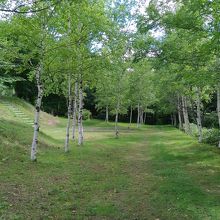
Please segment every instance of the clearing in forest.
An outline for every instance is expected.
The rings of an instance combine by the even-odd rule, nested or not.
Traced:
[[[200,145],[192,138],[171,127],[161,126],[144,126],[138,130],[134,124],[132,129],[128,130],[126,124],[120,124],[120,139],[114,139],[113,124],[94,120],[85,122],[85,142],[83,146],[79,147],[71,141],[71,151],[65,155],[63,150],[65,129],[65,119],[56,118],[57,122],[52,124],[44,123],[41,132],[39,146],[39,155],[37,163],[30,162],[29,157],[32,129],[29,125],[14,121],[9,123],[8,119],[1,119],[0,128],[1,132],[0,141],[0,213],[1,219],[162,219],[220,219],[220,190],[219,186],[220,176],[220,159],[218,149],[205,145]]]

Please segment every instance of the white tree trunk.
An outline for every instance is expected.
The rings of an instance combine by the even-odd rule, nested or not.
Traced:
[[[217,88],[217,110],[219,125],[219,129],[220,127],[220,83],[218,83]],[[220,146],[220,139],[219,141],[219,148]]]
[[[72,138],[74,141],[75,137],[75,133],[77,121],[76,118],[77,113],[76,115],[77,111],[77,95],[78,87],[78,83],[76,80],[75,85],[74,92],[74,96],[73,111],[73,117],[72,132]]]
[[[140,124],[140,104],[138,102],[138,109],[137,122],[137,128],[139,128]]]
[[[201,143],[203,139],[202,128],[201,113],[201,92],[200,88],[197,87],[196,90],[196,97],[197,113],[197,124],[199,137],[198,138],[199,143]]]
[[[176,113],[173,113],[173,122],[175,128],[177,126],[177,122]]]
[[[132,105],[130,108],[130,116],[129,129],[131,127],[132,119]]]
[[[70,128],[70,124],[72,109],[72,96],[71,92],[72,93],[71,89],[72,89],[71,83],[72,80],[70,66],[70,60],[69,58],[68,66],[69,70],[67,71],[69,71],[68,76],[68,117],[66,131],[66,136],[64,148],[64,151],[67,152],[69,151],[69,136],[70,136],[69,132]],[[71,23],[70,19],[71,19],[70,11],[69,10],[68,17],[68,34],[70,38],[71,28]],[[68,47],[70,50],[70,46],[71,42],[70,41]]]
[[[179,129],[182,130],[183,128],[182,118],[181,113],[182,112],[181,109],[181,103],[179,95],[178,98],[178,108],[177,106],[178,111],[178,115],[179,125]]]
[[[82,121],[83,117],[83,92],[82,83],[82,79],[80,79],[79,92],[79,100],[78,115],[78,145],[82,145],[83,143],[84,138],[83,133],[83,125]]]
[[[108,123],[109,121],[109,110],[107,105],[106,108],[106,113],[105,122]]]
[[[144,125],[146,122],[146,118],[147,114],[148,113],[144,112]]]
[[[184,126],[184,130],[187,134],[191,135],[191,130],[189,120],[187,105],[186,97],[182,96],[182,106],[183,110]]]
[[[170,116],[171,121],[171,125],[174,126],[174,122],[173,115],[172,113]]]
[[[143,114],[144,114],[142,106],[140,108],[140,124],[143,124],[143,120],[144,122],[143,118]]]
[[[116,109],[115,122],[115,137],[118,138],[119,136],[118,122],[119,107],[119,100],[118,100]]]
[[[71,88],[71,75],[69,72],[68,83],[68,117],[66,131],[66,136],[64,150],[66,152],[70,151],[69,150],[69,133],[70,127],[71,113],[72,103]]]
[[[116,112],[115,121],[115,137],[118,138],[119,136],[118,123],[118,111]]]
[[[40,126],[39,125],[40,113],[41,105],[43,94],[43,87],[41,81],[41,74],[43,70],[42,69],[42,65],[39,65],[39,66],[36,71],[36,77],[38,92],[36,104],[35,111],[34,129],[32,145],[31,150],[31,159],[32,161],[36,161],[37,160],[36,153],[37,153],[38,135]]]

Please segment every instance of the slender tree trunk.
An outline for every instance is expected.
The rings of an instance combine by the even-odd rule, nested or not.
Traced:
[[[173,113],[173,121],[174,127],[177,127],[177,122],[176,113]]]
[[[40,113],[41,105],[43,94],[43,88],[41,80],[41,76],[43,69],[42,65],[40,64],[36,71],[36,77],[38,92],[36,104],[35,108],[35,112],[34,129],[33,138],[31,150],[31,159],[32,161],[36,161],[37,159],[36,154],[37,152],[38,136],[40,126],[39,125]]]
[[[109,110],[107,105],[106,108],[106,113],[105,122],[108,123],[109,121]]]
[[[46,25],[45,24],[45,19],[43,15],[41,18],[41,36],[40,55],[40,60],[39,64],[36,69],[36,74],[35,72],[37,87],[38,91],[36,103],[35,108],[34,126],[33,141],[32,139],[31,154],[31,160],[33,161],[37,161],[37,153],[38,137],[40,126],[39,122],[40,118],[40,114],[41,106],[43,95],[44,90],[43,89],[43,85],[41,79],[42,75],[44,71],[43,60],[44,60],[45,44],[46,30],[45,29]]]
[[[116,112],[115,121],[115,137],[118,138],[119,136],[118,123],[118,111]]]
[[[78,83],[76,80],[75,84],[74,95],[73,111],[73,118],[72,133],[72,138],[74,141],[75,137],[75,133],[77,121],[76,119],[77,107],[77,95],[78,87]]]
[[[218,83],[217,88],[217,110],[219,125],[219,129],[220,127],[220,83]],[[219,148],[220,146],[220,139],[219,141]]]
[[[131,127],[132,119],[132,105],[130,108],[130,116],[129,129]]]
[[[191,130],[189,120],[187,105],[186,97],[182,96],[182,106],[183,110],[184,126],[184,130],[187,134],[191,135]]]
[[[171,121],[171,125],[174,126],[173,114],[171,113],[170,117]]]
[[[196,90],[196,94],[197,98],[196,96],[197,113],[197,124],[199,137],[198,138],[199,143],[201,143],[203,139],[202,128],[201,113],[201,92],[200,88],[197,87]]]
[[[137,126],[139,129],[140,123],[140,104],[138,102],[138,109],[137,122]]]
[[[144,124],[146,124],[146,118],[147,114],[148,113],[144,112]]]
[[[69,72],[68,81],[68,117],[66,131],[66,136],[64,150],[66,152],[70,151],[69,150],[69,137],[70,123],[71,117],[72,103],[71,88],[71,75]]]
[[[116,109],[115,122],[115,137],[118,138],[119,136],[118,122],[118,116],[119,106],[119,102],[118,100]]]
[[[64,148],[64,151],[67,152],[69,151],[69,139],[70,133],[69,135],[70,125],[72,106],[72,101],[71,86],[72,80],[71,75],[70,64],[70,60],[69,58],[68,66],[69,70],[68,77],[68,117],[66,131],[66,136]],[[70,12],[69,10],[68,19],[68,34],[70,37],[71,29]],[[70,50],[70,43],[69,41],[69,46],[68,46]]]
[[[140,112],[140,124],[143,124],[143,120],[144,122],[143,118],[143,114],[144,114],[142,106],[141,105]]]
[[[181,103],[179,95],[178,98],[178,108],[177,106],[178,111],[178,115],[179,125],[179,129],[182,130],[183,128],[182,118],[181,113]]]
[[[79,94],[79,106],[78,111],[79,109],[78,116],[78,145],[82,145],[83,143],[83,138],[84,140],[83,133],[83,127],[82,120],[83,114],[82,116],[83,112],[83,92],[82,83],[82,79],[80,79]]]
[[[118,138],[119,136],[118,123],[118,111],[116,111],[115,120],[115,137]]]

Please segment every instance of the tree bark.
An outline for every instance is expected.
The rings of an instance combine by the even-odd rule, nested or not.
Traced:
[[[173,126],[174,126],[174,122],[173,115],[172,112],[170,116],[171,124]]]
[[[182,106],[183,110],[184,124],[184,130],[187,134],[191,135],[191,130],[189,120],[187,105],[186,97],[182,96]]]
[[[148,113],[144,112],[144,125],[146,122],[146,118],[147,114]]]
[[[181,109],[181,103],[179,95],[178,97],[178,105],[177,110],[178,108],[178,113],[179,127],[180,130],[183,130],[183,126],[181,112],[182,112]]]
[[[105,122],[108,123],[109,121],[109,110],[107,105],[106,108],[106,113]]]
[[[177,127],[177,120],[176,113],[173,113],[173,123],[174,127]]]
[[[129,129],[131,127],[132,119],[132,105],[130,108],[130,116]]]
[[[137,128],[139,128],[140,124],[140,104],[138,102],[138,109],[137,122]]]
[[[201,113],[201,91],[199,87],[197,87],[196,90],[196,98],[197,114],[197,124],[199,137],[198,138],[199,143],[201,143],[203,139],[202,128]]]
[[[144,114],[142,106],[140,108],[140,124],[143,124],[143,120],[144,122],[143,118],[143,114]]]
[[[73,118],[72,133],[72,138],[74,141],[75,137],[75,133],[77,120],[76,121],[77,106],[77,99],[78,87],[78,83],[76,80],[75,85],[74,92],[74,96],[73,111]]]
[[[66,136],[65,140],[64,151],[67,152],[69,151],[69,139],[70,133],[69,135],[71,115],[72,111],[71,113],[72,107],[72,96],[71,92],[72,93],[71,89],[72,85],[71,87],[72,80],[70,66],[70,62],[71,62],[69,58],[68,62],[68,66],[69,70],[68,75],[68,117],[66,131]],[[70,17],[71,19],[70,12],[69,10],[68,17],[68,34],[70,38],[71,28],[71,24]],[[68,48],[70,49],[70,43],[72,42],[69,42]]]
[[[218,83],[217,88],[217,110],[219,125],[219,129],[220,127],[220,83]],[[219,148],[220,146],[220,139],[219,141]]]
[[[38,135],[40,126],[39,125],[40,113],[41,105],[43,94],[43,88],[41,80],[41,76],[43,69],[42,64],[40,64],[36,71],[36,77],[38,92],[36,104],[35,111],[34,129],[32,145],[31,150],[31,159],[32,161],[36,161],[37,159],[36,153],[37,153]]]
[[[84,140],[83,131],[83,125],[82,121],[83,117],[83,92],[82,83],[82,79],[80,79],[79,92],[79,104],[78,111],[79,109],[78,116],[78,145],[82,145]]]
[[[31,150],[31,160],[33,161],[37,161],[37,154],[38,136],[40,127],[39,123],[40,117],[40,113],[43,95],[44,90],[43,89],[43,85],[41,80],[44,69],[43,62],[44,61],[45,45],[46,29],[45,31],[46,26],[45,19],[43,15],[41,18],[41,32],[40,51],[40,60],[39,64],[36,69],[36,73],[35,74],[38,92],[37,97],[35,108],[34,126],[34,130],[32,143]]]
[[[118,100],[116,109],[115,122],[115,137],[118,138],[119,136],[118,122],[118,116],[119,106],[119,102]]]
[[[64,150],[66,152],[70,151],[69,150],[69,135],[70,125],[71,115],[72,103],[71,88],[71,75],[69,72],[68,81],[68,117],[66,131],[66,136]]]

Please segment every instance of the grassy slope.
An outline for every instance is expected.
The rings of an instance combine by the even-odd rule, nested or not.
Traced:
[[[118,140],[113,138],[113,124],[106,126],[102,121],[94,121],[86,122],[86,144],[80,148],[74,143],[71,144],[71,152],[65,155],[63,151],[63,146],[65,130],[65,119],[54,118],[46,114],[41,115],[43,124],[40,136],[38,163],[29,162],[29,154],[32,135],[32,127],[21,123],[17,118],[13,118],[11,113],[5,110],[0,103],[0,111],[6,113],[0,117],[0,219],[140,219],[158,219],[163,220],[181,219],[216,220],[220,219],[220,159],[218,150],[206,145],[200,145],[193,139],[171,127],[147,126],[139,130],[135,129],[127,130],[126,125],[121,123],[122,134]],[[31,114],[32,106],[25,106],[26,110]]]

